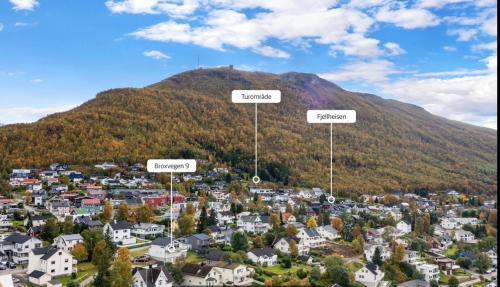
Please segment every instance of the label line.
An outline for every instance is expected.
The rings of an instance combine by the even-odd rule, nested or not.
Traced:
[[[258,114],[257,103],[255,103],[255,176],[258,176]]]

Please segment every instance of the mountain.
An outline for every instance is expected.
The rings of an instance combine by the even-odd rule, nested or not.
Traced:
[[[276,74],[238,71],[231,68],[189,70],[144,88],[111,89],[100,93],[93,99],[70,111],[51,115],[31,124],[6,125],[0,128],[0,165],[5,175],[10,167],[43,167],[53,162],[87,165],[106,160],[123,161],[130,163],[144,162],[149,158],[198,158],[238,167],[251,172],[253,164],[254,106],[246,104],[232,104],[230,92],[234,89],[279,89],[283,92],[281,104],[259,104],[259,166],[261,178],[290,183],[328,188],[329,182],[329,125],[309,124],[305,121],[307,109],[353,109],[357,111],[357,124],[334,124],[334,188],[339,192],[376,192],[384,190],[412,191],[418,188],[445,189],[449,188],[476,193],[495,193],[497,185],[497,131],[440,118],[416,106],[367,94],[347,91],[313,74],[295,73]]]

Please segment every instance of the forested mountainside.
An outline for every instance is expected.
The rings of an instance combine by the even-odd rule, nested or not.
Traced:
[[[259,166],[261,178],[288,184],[327,187],[329,183],[329,125],[306,123],[307,109],[353,109],[357,111],[357,124],[334,124],[334,188],[339,191],[374,192],[393,190],[411,191],[418,188],[444,189],[451,188],[463,191],[494,193],[497,186],[497,131],[445,119],[431,114],[420,107],[367,94],[350,92],[313,74],[294,73],[276,74],[240,71],[227,68],[189,70],[144,88],[113,89],[99,93],[95,98],[70,111],[51,115],[31,124],[8,125],[0,127],[0,166],[4,175],[10,168],[41,167],[56,162],[88,165],[107,160],[132,163],[145,161],[150,158],[191,158],[204,159],[251,171],[253,163],[254,109],[253,104],[235,104],[231,102],[231,90],[236,89],[279,89],[283,92],[281,104],[259,104]]]

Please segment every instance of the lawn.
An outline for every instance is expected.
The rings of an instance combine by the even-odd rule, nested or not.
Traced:
[[[448,284],[448,276],[443,273],[440,273],[439,276],[439,284],[444,284],[444,285]]]
[[[204,258],[200,256],[195,252],[191,250],[190,249],[187,253],[186,262],[189,263],[198,263],[204,260]]]
[[[279,275],[290,273],[296,273],[296,272],[299,268],[294,264],[293,263],[291,268],[284,268],[279,265],[271,266],[269,266],[263,269],[263,270],[274,273],[274,274]]]
[[[450,246],[446,251],[444,255],[447,257],[453,257],[457,251],[457,246],[458,245],[454,244]]]
[[[348,263],[346,266],[351,272],[355,272],[364,266],[362,265],[364,264],[362,264],[358,262],[354,262],[355,261]]]
[[[89,262],[78,263],[77,268],[78,272],[77,273],[77,277],[74,281],[78,283],[82,281],[89,276],[90,276],[96,272],[96,266]],[[67,275],[69,276],[65,276],[57,277],[57,278],[62,284],[63,286],[67,286],[67,285],[71,280],[71,275]]]
[[[148,250],[148,249],[132,250],[134,249],[130,250],[130,256],[132,257],[136,257],[146,254],[146,253]]]
[[[15,220],[11,221],[11,222],[14,228],[15,227],[24,226],[24,220]]]

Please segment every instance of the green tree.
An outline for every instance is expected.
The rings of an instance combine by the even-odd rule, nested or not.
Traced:
[[[327,269],[327,270],[330,280],[331,281],[340,285],[343,286],[347,287],[351,285],[351,278],[349,270],[345,267],[343,266],[333,266]]]
[[[117,256],[114,261],[112,268],[113,279],[112,280],[112,287],[132,286],[133,282],[132,269],[132,264],[130,260],[131,259],[129,251],[127,248],[119,248],[117,254]]]
[[[492,263],[492,261],[490,257],[485,253],[479,253],[475,264],[478,269],[478,270],[480,273],[484,273],[491,267]]]
[[[197,229],[197,233],[199,233],[203,232],[208,225],[208,217],[205,205],[204,204],[201,210],[200,215],[200,216],[198,220]]]
[[[108,247],[105,240],[100,240],[95,246],[93,251],[92,262],[97,268],[97,274],[94,281],[94,286],[101,286],[106,287],[111,286],[110,273],[109,275],[110,261],[112,258],[112,253]]]
[[[52,243],[53,239],[58,236],[60,235],[60,228],[55,218],[49,218],[46,222],[46,223],[42,228],[40,236],[43,240],[48,241]]]
[[[448,281],[448,286],[451,287],[458,287],[459,285],[459,281],[455,276],[451,276]]]
[[[194,216],[189,214],[186,212],[187,213],[182,213],[178,220],[178,225],[179,231],[181,235],[189,235],[193,233],[195,227],[195,223]]]
[[[97,229],[86,229],[80,234],[83,238],[84,244],[89,254],[89,258],[93,258],[93,251],[95,247],[98,242],[104,239],[103,232]]]
[[[372,256],[372,262],[377,265],[380,266],[382,265],[383,261],[381,256],[381,252],[380,247],[376,247],[373,255]]]
[[[253,240],[253,248],[259,248],[263,247],[263,241],[261,237],[262,236],[257,235]]]
[[[298,255],[298,247],[296,241],[292,239],[289,244],[290,254],[293,258],[296,258]]]
[[[243,251],[247,251],[248,247],[249,247],[248,240],[245,234],[241,232],[234,232],[231,239],[231,245],[233,249],[233,251],[237,251],[241,250]]]
[[[63,233],[66,234],[73,234],[74,226],[73,221],[71,217],[66,217],[64,222],[63,229]]]

